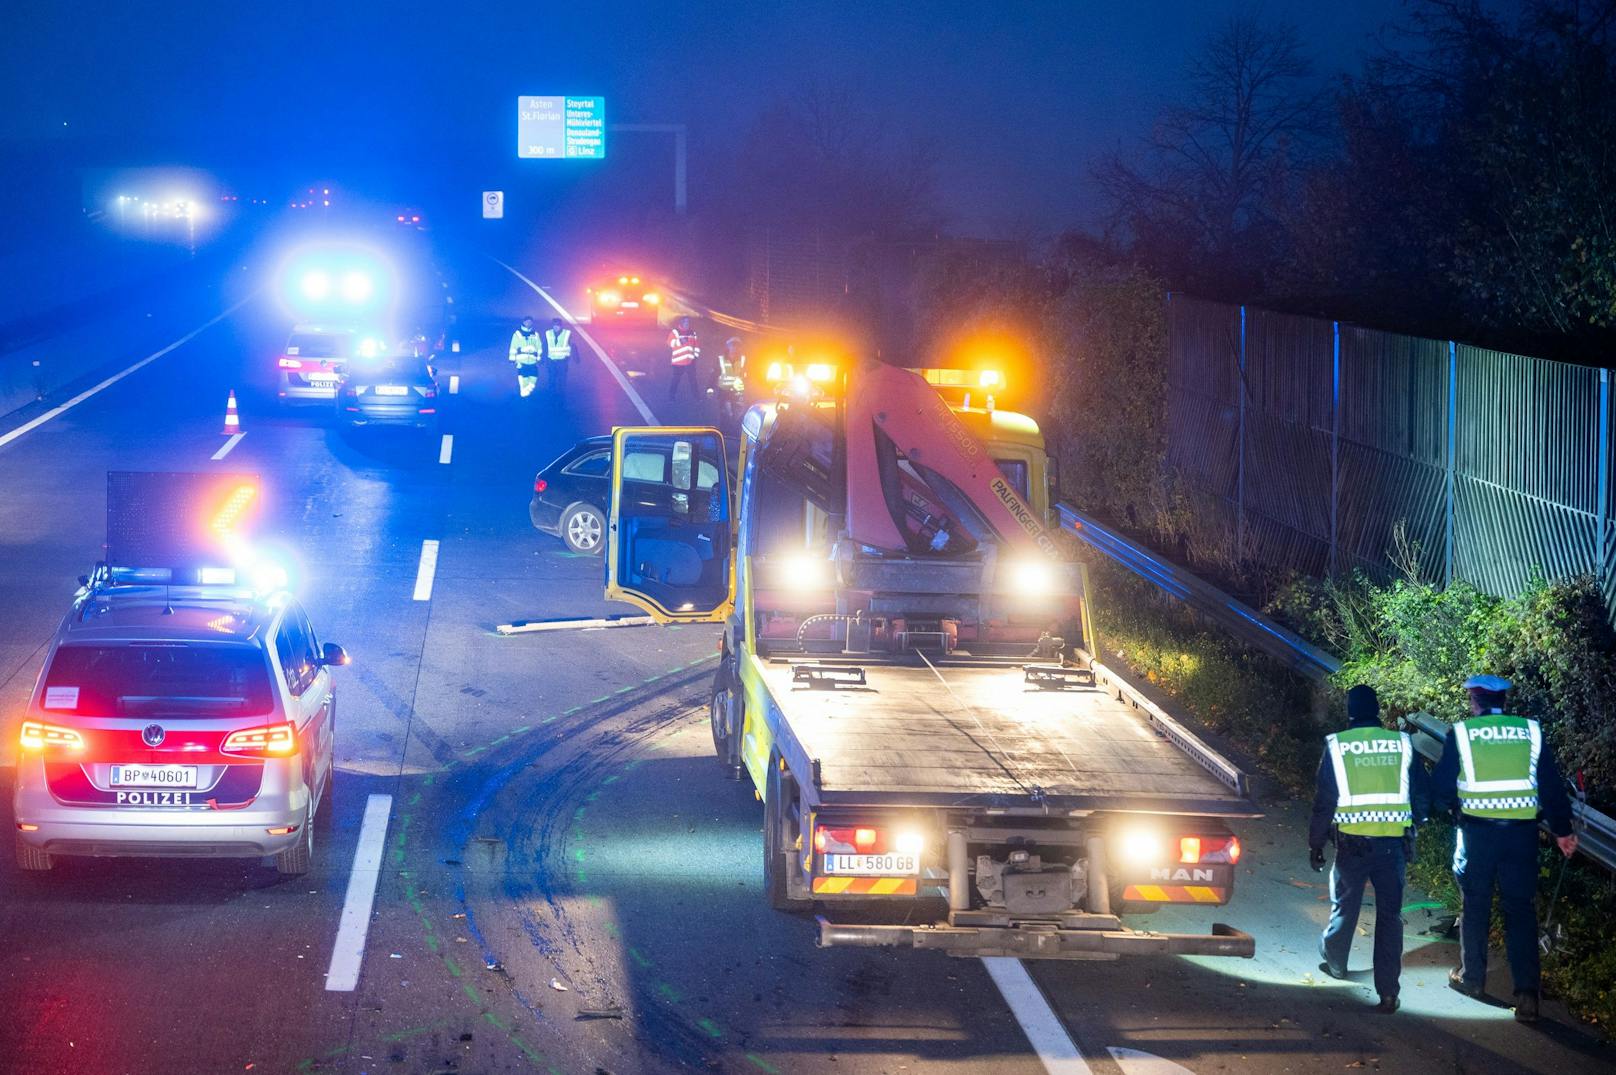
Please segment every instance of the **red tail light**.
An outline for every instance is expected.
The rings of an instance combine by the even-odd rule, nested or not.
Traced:
[[[24,749],[42,750],[48,747],[72,750],[82,750],[85,745],[82,735],[76,730],[34,720],[24,720],[20,729],[20,746]]]
[[[1184,864],[1211,864],[1220,863],[1237,864],[1243,851],[1238,838],[1232,835],[1218,836],[1184,836],[1179,839],[1179,863]]]
[[[541,477],[536,477],[533,485],[533,489],[536,494],[544,493],[548,487],[547,481]]]
[[[279,367],[282,369],[294,370],[303,368],[303,364],[300,360],[283,356],[279,360]]]
[[[294,725],[289,722],[236,731],[227,736],[220,748],[220,752],[251,756],[276,755],[290,755],[296,750],[296,730]]]

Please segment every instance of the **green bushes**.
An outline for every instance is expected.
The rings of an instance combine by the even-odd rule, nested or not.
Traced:
[[[1184,606],[1162,595],[1153,585],[1107,562],[1091,566],[1094,624],[1102,646],[1120,655],[1134,672],[1172,696],[1179,705],[1207,727],[1237,743],[1280,786],[1294,795],[1310,795],[1324,727],[1317,715],[1326,705],[1314,686],[1265,654],[1243,647],[1221,631],[1201,624]]]
[[[1566,773],[1582,773],[1594,801],[1616,805],[1616,647],[1603,596],[1593,576],[1562,580],[1536,582],[1521,596],[1506,599],[1489,596],[1460,581],[1446,587],[1404,579],[1381,588],[1360,577],[1344,582],[1294,581],[1269,608],[1293,627],[1343,656],[1344,665],[1334,682],[1343,687],[1365,682],[1375,687],[1390,718],[1422,710],[1452,722],[1468,713],[1462,682],[1471,672],[1490,671],[1513,680],[1512,708],[1542,721]]]

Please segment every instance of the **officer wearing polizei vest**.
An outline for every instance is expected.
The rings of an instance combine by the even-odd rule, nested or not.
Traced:
[[[1398,1010],[1403,936],[1402,909],[1409,835],[1415,823],[1426,819],[1429,800],[1425,767],[1415,757],[1409,735],[1385,729],[1380,723],[1378,698],[1373,688],[1360,684],[1347,691],[1348,729],[1328,736],[1318,770],[1309,833],[1310,864],[1316,872],[1324,867],[1324,843],[1333,838],[1337,850],[1330,877],[1331,913],[1319,945],[1324,972],[1337,979],[1346,978],[1348,956],[1366,885],[1373,886],[1376,906],[1373,951],[1374,984],[1379,998],[1377,1010],[1388,1015]]]
[[[524,398],[531,396],[537,385],[537,372],[543,346],[542,337],[535,331],[533,317],[524,317],[511,339],[509,349],[509,360],[515,365],[520,395]]]
[[[1569,858],[1576,850],[1569,799],[1551,748],[1536,720],[1509,714],[1505,707],[1510,681],[1494,675],[1474,675],[1465,682],[1473,716],[1450,727],[1433,778],[1433,808],[1440,810],[1458,809],[1459,820],[1454,870],[1463,901],[1460,923],[1461,964],[1448,975],[1451,987],[1468,996],[1480,998],[1484,991],[1493,890],[1498,888],[1515,997],[1515,1018],[1524,1023],[1536,1022],[1539,1012],[1540,967],[1535,908],[1539,814],[1547,824],[1561,852]]]
[[[544,368],[546,372],[546,391],[554,390],[559,394],[565,389],[568,369],[572,352],[571,331],[559,317],[552,319],[551,325],[543,335]]]

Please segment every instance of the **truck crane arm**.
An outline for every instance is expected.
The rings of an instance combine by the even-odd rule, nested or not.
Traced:
[[[851,373],[845,406],[847,531],[853,540],[867,546],[908,554],[928,552],[925,542],[910,525],[905,500],[917,480],[925,485],[930,499],[943,504],[959,523],[969,528],[987,526],[1008,551],[1058,557],[1058,551],[1045,526],[1023,496],[1001,472],[987,449],[924,378],[913,371],[869,362]]]

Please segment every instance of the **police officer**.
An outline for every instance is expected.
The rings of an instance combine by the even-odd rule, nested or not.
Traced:
[[[1450,987],[1474,999],[1483,996],[1494,884],[1499,892],[1515,998],[1515,1018],[1522,1023],[1534,1023],[1539,1017],[1540,968],[1535,904],[1538,848],[1537,820],[1541,812],[1563,855],[1572,856],[1578,844],[1572,832],[1570,801],[1551,748],[1536,720],[1508,714],[1505,707],[1510,680],[1482,673],[1465,680],[1473,716],[1450,727],[1433,778],[1433,807],[1440,810],[1458,808],[1459,820],[1454,870],[1462,898],[1460,966],[1449,973]]]
[[[542,337],[534,330],[534,319],[529,316],[523,318],[518,329],[514,332],[510,342],[509,359],[516,368],[520,396],[524,398],[532,395],[537,385],[537,372],[543,346]]]
[[[1318,769],[1309,833],[1310,864],[1316,872],[1323,869],[1325,841],[1333,836],[1336,847],[1335,863],[1330,875],[1331,913],[1319,944],[1325,972],[1336,979],[1346,978],[1348,955],[1367,883],[1374,888],[1376,906],[1373,963],[1378,1012],[1390,1014],[1398,1010],[1404,922],[1402,916],[1408,838],[1415,823],[1426,819],[1429,803],[1428,782],[1424,766],[1415,757],[1409,735],[1382,728],[1378,697],[1371,687],[1359,684],[1347,692],[1348,729],[1328,736]]]
[[[680,318],[670,333],[668,341],[671,372],[668,395],[670,401],[674,399],[681,381],[688,381],[693,396],[698,392],[695,373],[695,364],[700,355],[699,342],[688,316]]]
[[[550,328],[545,331],[543,341],[544,362],[543,366],[546,371],[546,391],[555,390],[558,395],[565,390],[568,368],[572,352],[571,331],[559,317],[552,319]]]

